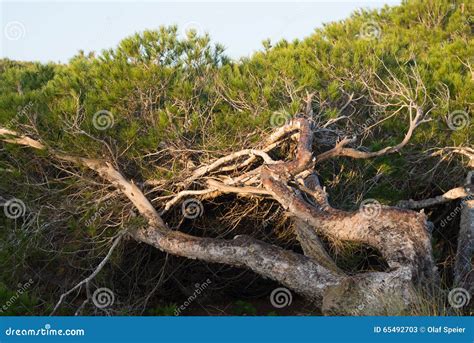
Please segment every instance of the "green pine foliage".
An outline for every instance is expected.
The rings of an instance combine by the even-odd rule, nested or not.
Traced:
[[[463,145],[472,147],[474,120],[471,109],[474,103],[474,3],[460,0],[409,0],[396,7],[386,7],[377,11],[360,10],[345,20],[324,25],[302,40],[273,42],[265,40],[261,49],[250,57],[234,60],[227,57],[223,46],[213,42],[209,36],[190,32],[184,38],[175,26],[146,31],[125,38],[115,48],[85,55],[82,51],[65,64],[22,62],[0,59],[0,125],[33,136],[52,148],[73,154],[116,161],[126,176],[134,180],[167,180],[180,175],[184,162],[148,157],[165,147],[197,151],[190,158],[196,165],[212,156],[257,145],[273,127],[272,117],[276,114],[294,116],[303,111],[307,94],[314,92],[313,112],[315,121],[321,123],[342,115],[350,115],[350,120],[339,120],[333,129],[357,135],[363,147],[374,150],[399,143],[407,131],[408,111],[397,112],[396,104],[379,109],[371,103],[366,84],[381,90],[395,76],[412,90],[416,88],[413,71],[417,71],[424,85],[417,98],[432,119],[418,128],[410,143],[401,153],[368,161],[356,161],[343,158],[317,166],[333,203],[342,208],[354,209],[361,195],[389,204],[421,194],[427,196],[460,184],[466,174],[459,160],[446,162],[435,156],[419,161],[431,148]],[[52,204],[65,213],[96,195],[79,187],[71,177],[49,166],[47,152],[37,152],[8,144],[0,152],[0,191],[25,200],[41,198],[43,204]],[[65,251],[79,249],[76,245],[83,237],[91,238],[103,231],[98,227],[102,218],[84,228],[83,221],[89,215],[75,216],[73,212],[64,224],[68,228],[69,246]],[[452,111],[462,111],[470,116],[470,124],[459,130],[451,130],[446,123]],[[371,116],[388,119],[366,136],[360,135],[355,128],[370,121]],[[27,186],[32,180],[39,184],[47,181],[51,195],[44,195]],[[62,203],[61,196],[73,190],[82,192],[71,205]],[[106,123],[107,129],[98,129],[95,117],[99,111],[113,120]],[[17,233],[21,223],[12,223],[0,217],[0,225]],[[17,263],[0,254],[1,273]],[[16,290],[0,284],[0,296],[7,297]],[[17,255],[41,254],[40,249],[29,247]],[[63,179],[62,183],[44,179],[45,171]],[[39,220],[49,221],[53,213],[45,211]],[[343,110],[350,95],[355,101]],[[327,150],[330,146],[315,146],[316,151]],[[118,199],[109,209],[122,205]],[[0,237],[5,239],[6,233],[0,231]],[[24,303],[35,302],[25,298]]]

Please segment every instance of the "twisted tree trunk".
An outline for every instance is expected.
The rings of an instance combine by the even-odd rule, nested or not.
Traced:
[[[105,161],[83,158],[49,150],[50,154],[55,158],[92,169],[124,194],[148,223],[146,227],[129,232],[131,237],[168,253],[188,258],[249,268],[260,275],[273,279],[320,305],[326,314],[374,315],[379,314],[398,314],[413,302],[413,288],[438,282],[432,255],[427,219],[424,214],[405,209],[380,206],[353,212],[342,211],[331,206],[324,190],[315,177],[315,162],[342,155],[354,158],[368,158],[398,151],[408,142],[414,129],[423,121],[422,111],[416,107],[417,114],[410,122],[410,127],[405,138],[399,145],[368,154],[346,147],[350,140],[344,140],[333,149],[319,156],[313,156],[313,123],[307,118],[299,118],[282,127],[270,136],[264,148],[260,150],[247,149],[221,158],[206,166],[199,167],[178,186],[182,189],[170,201],[162,204],[160,213],[163,214],[189,194],[212,197],[224,193],[232,193],[271,198],[280,204],[295,221],[298,238],[304,251],[303,255],[271,245],[247,236],[238,236],[231,240],[197,237],[170,229],[162,219],[158,211],[136,185],[124,177],[117,169]],[[388,271],[362,273],[352,276],[341,271],[327,253],[319,239],[320,235],[334,241],[349,241],[366,244],[378,250],[389,265]],[[268,154],[286,139],[297,138],[297,155],[288,161],[274,161]],[[48,150],[43,143],[12,131],[0,128],[0,136],[6,142],[28,146],[35,149]],[[198,191],[186,189],[194,182],[205,188]],[[213,172],[214,181],[210,182],[202,177]],[[248,172],[240,172],[243,167],[256,166]]]

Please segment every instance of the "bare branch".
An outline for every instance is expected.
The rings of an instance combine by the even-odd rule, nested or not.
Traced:
[[[316,162],[321,162],[330,158],[342,156],[358,159],[365,159],[377,157],[393,153],[398,152],[405,146],[407,145],[412,136],[415,129],[422,123],[428,121],[423,119],[424,113],[420,107],[416,107],[416,114],[414,118],[410,109],[410,125],[404,138],[398,145],[391,147],[386,147],[380,150],[373,152],[366,152],[350,148],[346,148],[347,145],[354,142],[354,138],[345,138],[332,149],[326,152],[321,154],[316,157]]]
[[[88,286],[91,281],[97,276],[104,267],[112,255],[113,252],[125,234],[127,230],[123,230],[115,237],[114,241],[107,254],[104,258],[99,264],[96,268],[91,275],[81,281],[72,288],[65,293],[62,294],[59,299],[50,315],[54,315],[54,314],[60,306],[66,297],[75,291],[79,289],[84,285]]]
[[[411,199],[409,200],[404,200],[399,202],[398,206],[402,208],[420,209],[437,205],[445,203],[462,198],[468,197],[469,195],[473,195],[474,185],[468,185],[465,187],[459,187],[452,189],[445,193],[436,197],[417,201]]]

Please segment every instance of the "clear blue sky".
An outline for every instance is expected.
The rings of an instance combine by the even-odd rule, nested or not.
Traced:
[[[81,49],[87,52],[113,47],[123,38],[139,31],[157,28],[161,25],[178,24],[180,28],[190,27],[210,33],[213,41],[222,43],[226,48],[227,54],[234,58],[248,55],[261,48],[262,40],[269,38],[274,42],[282,38],[290,40],[307,36],[324,23],[342,19],[358,8],[380,8],[386,4],[393,5],[398,4],[400,0],[362,1],[325,1],[283,2],[275,1],[255,2],[245,1],[233,2],[225,1],[203,2],[198,1],[184,2],[142,1],[81,1],[0,1],[0,25],[2,29],[0,43],[0,56],[20,60],[56,61],[66,62]]]

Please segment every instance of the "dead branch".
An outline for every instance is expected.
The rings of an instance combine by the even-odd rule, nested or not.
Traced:
[[[380,150],[373,152],[366,152],[351,148],[345,147],[349,144],[354,142],[355,138],[345,138],[337,144],[333,149],[321,154],[316,157],[316,162],[321,162],[330,158],[339,157],[348,157],[358,159],[368,159],[398,152],[407,145],[411,138],[415,129],[421,124],[428,121],[427,119],[423,119],[425,114],[421,108],[412,104],[409,110],[410,120],[407,132],[403,140],[395,146],[391,147],[386,147]],[[416,109],[416,114],[413,118],[412,110]]]
[[[89,288],[89,283],[97,276],[104,267],[112,255],[113,252],[120,242],[123,237],[126,233],[126,229],[117,234],[107,254],[91,274],[86,278],[81,281],[72,288],[66,292],[61,295],[59,300],[50,314],[50,316],[54,314],[58,309],[66,297],[71,294],[75,291],[78,290],[84,285]]]
[[[459,187],[452,189],[445,193],[436,197],[417,201],[411,199],[409,200],[400,201],[397,205],[402,208],[416,209],[420,209],[446,203],[455,200],[467,197],[473,194],[474,186],[471,184],[464,187]]]
[[[184,190],[176,195],[163,206],[167,210],[189,194],[207,196],[223,193],[234,193],[242,195],[271,197],[279,203],[295,221],[298,237],[306,256],[294,253],[245,236],[239,236],[231,240],[195,237],[182,232],[170,230],[151,203],[134,183],[125,179],[123,175],[108,162],[78,157],[49,150],[50,155],[57,159],[90,168],[123,193],[148,223],[147,227],[134,230],[129,234],[137,241],[146,243],[170,254],[217,263],[246,267],[263,276],[273,279],[321,304],[328,312],[351,313],[380,313],[383,309],[374,294],[382,288],[385,295],[397,294],[408,304],[411,300],[409,292],[410,285],[419,285],[421,281],[431,283],[436,279],[426,218],[423,214],[396,208],[380,207],[377,217],[367,216],[363,211],[353,212],[341,211],[330,206],[325,191],[319,184],[312,170],[314,162],[312,154],[313,124],[307,118],[298,118],[279,129],[270,138],[268,147],[286,137],[297,137],[296,157],[288,161],[273,161],[264,150],[247,149],[220,158],[208,165],[197,169],[184,184],[195,182],[206,189],[196,191]],[[322,235],[333,241],[351,241],[367,244],[379,250],[392,270],[386,272],[367,273],[349,277],[337,268],[319,240],[318,235]],[[222,182],[202,177],[211,171],[217,177],[222,168],[244,156],[259,156],[264,163],[243,175],[227,176],[228,182]],[[410,122],[410,127],[404,140],[398,146],[387,148],[375,153],[353,152],[353,149],[341,148],[342,154],[368,154],[366,158],[397,151],[407,144],[414,130],[423,120],[421,109]],[[37,149],[45,149],[43,144],[10,131],[3,140]],[[347,305],[352,302],[359,304],[358,311]],[[302,191],[311,196],[312,201],[305,201]],[[258,186],[248,186],[248,181]]]

